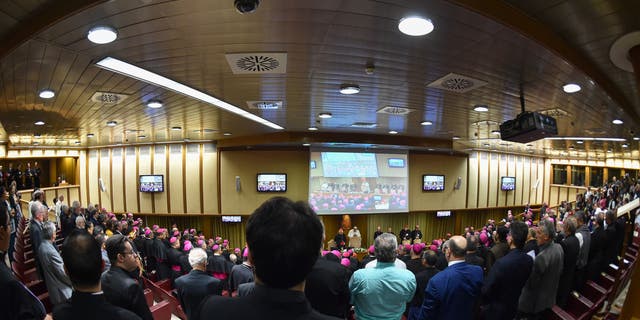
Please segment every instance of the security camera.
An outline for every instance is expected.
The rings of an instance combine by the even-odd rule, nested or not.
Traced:
[[[242,14],[255,12],[254,11],[258,8],[260,1],[261,0],[234,0],[234,5],[237,11]]]

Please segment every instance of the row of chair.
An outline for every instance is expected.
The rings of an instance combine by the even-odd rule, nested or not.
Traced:
[[[187,320],[187,317],[180,303],[176,297],[175,291],[172,287],[171,281],[167,279],[155,282],[143,277],[144,284],[146,288],[145,291],[145,297],[154,317],[154,320],[166,320],[170,319],[172,314],[183,320]],[[165,317],[168,313],[168,318]]]

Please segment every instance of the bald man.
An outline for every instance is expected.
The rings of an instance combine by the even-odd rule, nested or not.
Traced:
[[[483,281],[483,271],[481,267],[469,264],[465,262],[467,242],[465,238],[460,236],[452,236],[443,246],[443,252],[448,262],[448,267],[431,278],[425,291],[425,297],[418,319],[474,319],[473,308],[476,300],[479,296]]]

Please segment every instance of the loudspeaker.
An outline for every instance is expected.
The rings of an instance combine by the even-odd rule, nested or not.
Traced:
[[[241,183],[240,176],[236,176],[235,179],[235,187],[237,192],[241,191]]]
[[[105,186],[103,181],[102,178],[99,178],[98,182],[99,184],[100,191],[105,192],[106,192],[106,186]]]
[[[456,190],[460,189],[462,182],[462,178],[459,176],[457,179],[456,183],[454,185],[454,190]]]

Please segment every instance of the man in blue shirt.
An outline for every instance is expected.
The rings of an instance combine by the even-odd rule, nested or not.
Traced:
[[[416,289],[416,279],[412,272],[395,267],[397,240],[394,234],[384,233],[376,238],[374,244],[377,263],[375,268],[360,269],[354,273],[349,283],[349,288],[351,292],[351,301],[355,308],[356,318],[360,320],[381,319],[401,319],[407,302],[411,301]]]

